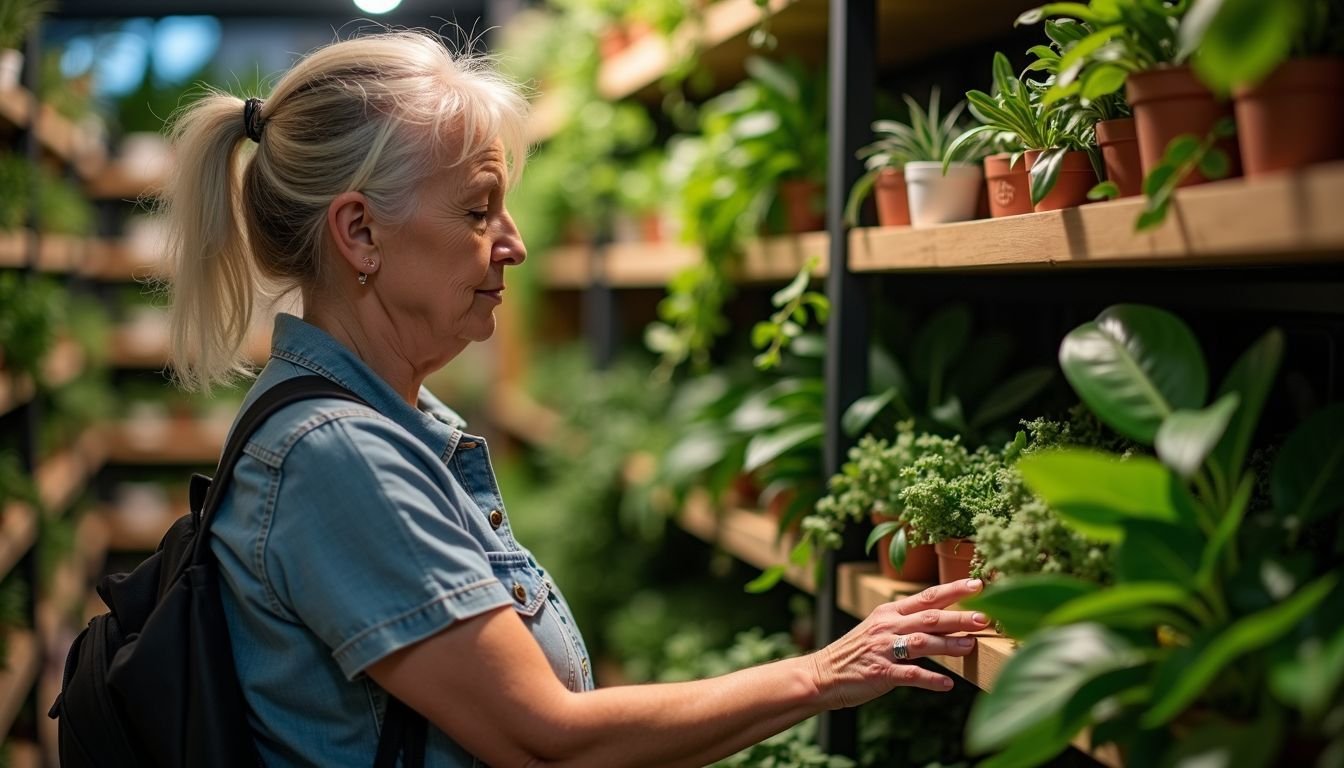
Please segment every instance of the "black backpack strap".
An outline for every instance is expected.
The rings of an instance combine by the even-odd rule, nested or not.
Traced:
[[[403,757],[402,768],[424,768],[425,750],[427,738],[427,720],[398,699],[389,695],[375,761],[374,768],[396,768],[398,753]]]
[[[314,374],[287,379],[264,392],[242,415],[229,437],[202,505],[198,531],[189,563],[198,564],[205,562],[209,556],[209,531],[216,510],[231,479],[233,470],[252,434],[273,414],[292,403],[315,398],[335,398],[368,405],[363,399],[328,378]]]

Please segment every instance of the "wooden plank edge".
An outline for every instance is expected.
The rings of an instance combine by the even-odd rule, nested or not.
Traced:
[[[100,516],[107,531],[106,549],[111,552],[150,552],[155,551],[167,530],[185,510],[174,509],[156,519],[128,521],[127,518],[135,516],[122,513],[110,505],[103,505],[94,513]]]
[[[54,454],[40,464],[34,473],[37,487],[47,514],[56,516],[72,503],[88,482],[101,468],[107,457],[107,448],[104,432],[98,424],[85,429],[69,447]]]
[[[685,506],[677,517],[678,525],[701,540],[718,547],[743,562],[761,570],[780,565],[787,565],[783,580],[804,591],[815,594],[816,588],[812,568],[793,565],[787,560],[795,540],[791,535],[778,540],[776,522],[761,511],[737,508],[717,514],[709,494],[700,488],[689,493]]]
[[[498,389],[495,396],[491,398],[489,407],[490,419],[505,432],[524,443],[536,447],[545,447],[558,439],[563,428],[563,418],[548,407],[538,402],[520,385],[508,385]]]
[[[4,579],[35,543],[38,531],[36,511],[27,504],[16,502],[9,502],[0,513],[0,533],[4,534],[0,541],[0,580]]]
[[[31,630],[20,630],[10,629],[7,637],[8,655],[0,672],[0,733],[8,733],[11,726],[38,675],[40,664],[36,634]]]
[[[169,418],[161,438],[149,444],[140,443],[130,435],[134,430],[128,429],[129,421],[117,421],[108,426],[106,444],[106,463],[134,465],[169,464],[213,464],[217,462],[225,441],[225,430],[210,430],[207,420],[187,418]]]
[[[0,371],[0,416],[5,414],[12,410],[30,402],[35,393],[35,387],[31,378],[26,375],[16,374]]]

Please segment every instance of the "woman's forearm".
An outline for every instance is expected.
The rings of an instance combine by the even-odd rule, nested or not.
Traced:
[[[701,681],[617,687],[571,695],[559,716],[565,724],[554,732],[562,735],[551,746],[543,745],[533,766],[702,766],[745,748],[825,709],[815,657],[809,655],[780,661]]]

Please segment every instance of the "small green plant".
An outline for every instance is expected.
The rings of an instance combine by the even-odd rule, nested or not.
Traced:
[[[18,47],[44,14],[53,9],[53,3],[48,0],[0,0],[0,49],[14,49]]]
[[[4,365],[9,370],[28,374],[40,382],[42,378],[42,360],[55,341],[56,331],[63,323],[65,303],[64,293],[54,281],[44,278],[27,276],[14,272],[1,272],[0,277],[0,349],[4,349]]]
[[[31,186],[34,178],[31,165],[20,155],[10,152],[0,152],[0,232],[8,232],[20,229],[27,223],[30,206]]]
[[[990,136],[1012,135],[1023,148],[1042,152],[1029,172],[1032,204],[1045,198],[1056,184],[1066,152],[1087,151],[1092,158],[1094,168],[1100,164],[1095,150],[1094,117],[1089,112],[1075,108],[1069,101],[1048,101],[1048,90],[1055,78],[1042,82],[1018,78],[1005,55],[996,52],[993,63],[994,96],[976,89],[966,93],[971,112],[981,124],[967,131],[954,143],[951,151],[960,151],[963,144],[985,140]],[[950,161],[944,160],[945,169]],[[1017,152],[1012,161],[1017,162]]]
[[[802,520],[803,535],[812,541],[816,551],[837,550],[843,545],[843,532],[848,525],[866,521],[872,513],[896,519],[876,525],[866,544],[869,550],[883,536],[893,533],[893,541],[888,553],[889,562],[897,569],[903,567],[907,553],[904,508],[900,501],[901,491],[907,486],[901,471],[915,462],[915,436],[911,422],[899,424],[897,436],[890,441],[866,435],[848,452],[848,459],[839,472],[828,480],[829,494],[817,502],[814,511]]]
[[[1197,170],[1206,178],[1212,180],[1226,177],[1229,171],[1229,160],[1227,154],[1216,146],[1218,142],[1235,134],[1235,122],[1230,118],[1224,118],[1217,123],[1209,134],[1202,139],[1193,135],[1178,136],[1168,144],[1161,162],[1149,171],[1143,182],[1145,205],[1135,222],[1135,231],[1145,231],[1161,225],[1166,219],[1174,193],[1181,183]]]
[[[975,536],[974,521],[979,514],[1005,518],[1011,515],[1018,501],[1011,487],[1004,487],[1003,470],[1017,460],[1026,441],[1025,434],[1020,432],[1001,452],[983,446],[970,451],[957,436],[947,438],[936,435],[921,435],[915,439],[915,450],[918,454],[913,464],[903,470],[901,478],[906,485],[899,497],[910,526],[912,543],[922,544]]]
[[[802,336],[810,315],[819,324],[824,324],[829,314],[830,304],[825,294],[807,289],[813,274],[820,263],[820,258],[814,257],[808,260],[789,285],[772,295],[772,303],[777,309],[768,319],[757,323],[752,330],[752,345],[760,351],[753,363],[759,370],[769,370],[780,365],[782,353],[786,346]]]
[[[894,120],[878,120],[871,125],[877,140],[859,150],[858,156],[865,161],[866,172],[856,181],[849,195],[845,212],[845,221],[849,227],[857,226],[860,206],[872,191],[881,172],[889,168],[902,169],[907,162],[923,161],[948,163],[965,159],[974,159],[984,141],[955,142],[964,133],[958,122],[965,107],[965,102],[959,102],[942,115],[940,108],[940,91],[936,86],[930,93],[927,111],[910,95],[902,95],[909,113],[908,123]]]
[[[1209,376],[1198,341],[1179,318],[1152,307],[1119,304],[1068,334],[1060,348],[1060,364],[1078,396],[1114,431],[1155,450],[1156,459],[1138,455],[1122,461],[1108,453],[1082,449],[1053,449],[1022,458],[1017,466],[1028,487],[1078,533],[1114,546],[1115,584],[1104,587],[1070,576],[1026,576],[997,583],[969,604],[1001,621],[1007,632],[1026,640],[972,713],[967,744],[976,753],[995,751],[994,766],[1034,766],[1061,752],[1079,731],[1090,726],[1095,743],[1117,742],[1133,764],[1158,765],[1231,760],[1250,767],[1314,761],[1341,729],[1326,718],[1344,687],[1344,664],[1322,662],[1325,643],[1344,643],[1340,510],[1344,485],[1344,404],[1325,407],[1297,428],[1280,447],[1269,471],[1269,503],[1253,512],[1257,465],[1246,460],[1282,358],[1284,337],[1277,329],[1266,333],[1235,362],[1210,403]],[[1317,746],[1297,757],[1287,741]]]

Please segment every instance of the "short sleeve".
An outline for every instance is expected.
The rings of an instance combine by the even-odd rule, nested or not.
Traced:
[[[328,421],[302,436],[284,458],[271,529],[264,539],[267,578],[279,599],[332,649],[333,658],[351,680],[373,662],[463,620],[511,603],[510,596],[494,575],[480,543],[468,532],[460,504],[454,506],[425,462],[434,458],[394,425],[372,417],[347,417]]]

